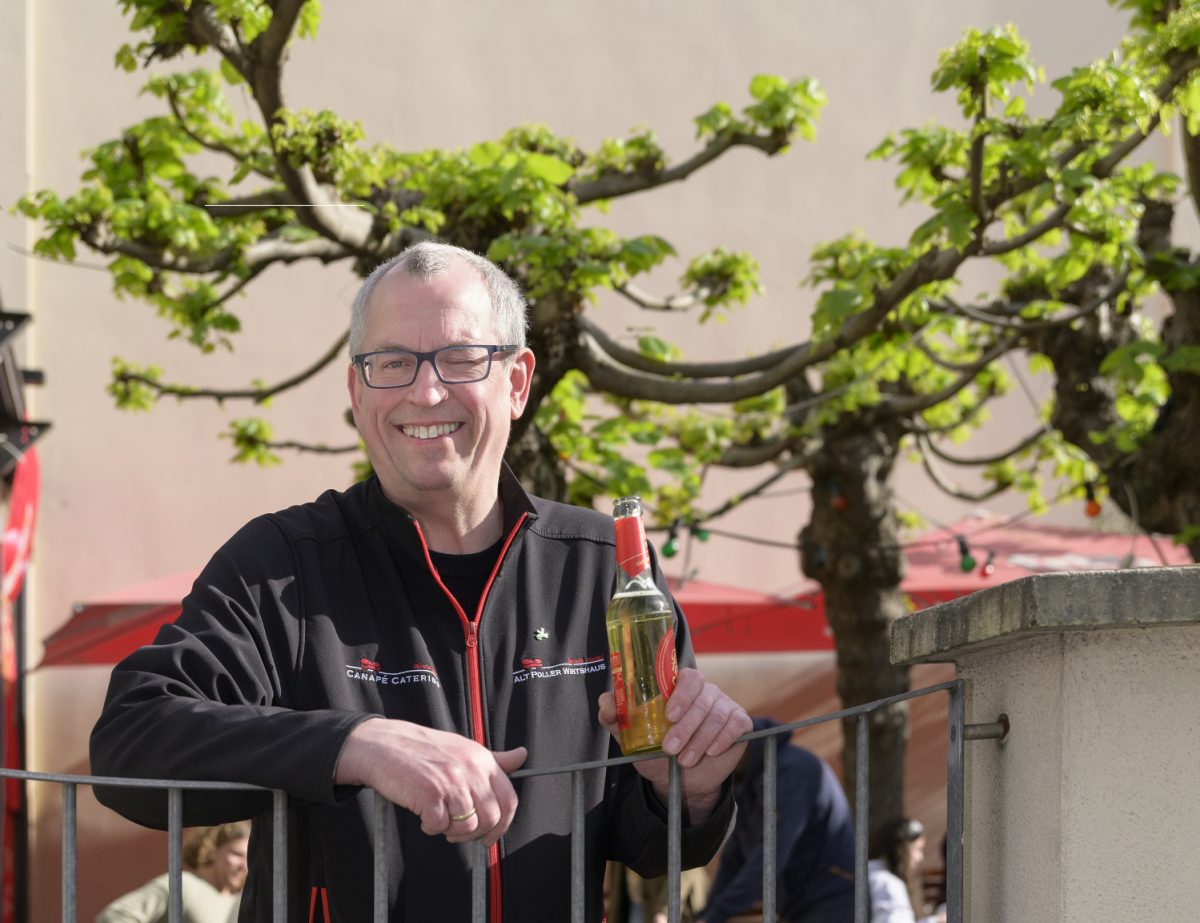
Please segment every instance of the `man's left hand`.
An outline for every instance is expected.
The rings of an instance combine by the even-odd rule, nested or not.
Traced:
[[[671,725],[663,742],[663,752],[677,756],[681,769],[682,795],[688,823],[695,824],[705,819],[716,805],[722,784],[739,762],[747,744],[736,742],[738,737],[752,729],[752,722],[744,710],[714,684],[706,681],[699,669],[685,668],[679,672],[675,688],[667,703],[667,717]],[[650,759],[634,762],[634,768],[651,783],[659,797],[665,802],[668,796],[668,765],[666,761]],[[614,699],[611,692],[604,692],[599,699],[598,719],[614,736],[618,737]]]

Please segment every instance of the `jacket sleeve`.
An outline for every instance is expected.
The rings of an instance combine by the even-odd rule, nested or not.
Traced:
[[[177,621],[162,627],[153,643],[134,652],[114,668],[102,713],[93,730],[90,745],[92,772],[112,777],[236,782],[286,790],[297,799],[332,803],[340,799],[331,780],[345,736],[369,715],[327,709],[300,711],[291,707],[297,660],[304,638],[298,576],[289,546],[276,525],[264,516],[247,525],[216,554],[196,581]],[[184,825],[213,824],[260,814],[271,806],[269,792],[184,792]],[[162,829],[167,823],[167,796],[163,790],[105,785],[96,787],[97,799],[137,823]]]
[[[751,804],[740,804],[741,811],[758,811],[757,817],[744,818],[743,822],[754,826],[759,832],[753,839],[753,844],[744,855],[739,852],[736,856],[724,855],[706,907],[702,915],[705,923],[722,923],[730,917],[747,911],[763,897],[763,878],[764,856],[761,822],[762,800],[761,795]],[[800,780],[780,777],[777,789],[776,881],[781,880],[787,859],[808,822],[813,795],[804,785],[792,784]],[[746,836],[739,836],[739,842],[747,840]],[[727,863],[731,866],[727,875]]]
[[[615,797],[609,799],[612,837],[610,845],[610,858],[623,863],[644,878],[655,878],[667,873],[668,830],[666,806],[662,804],[648,783],[628,764],[622,764],[609,773],[617,778],[609,784],[617,791]],[[684,824],[681,829],[681,869],[702,867],[714,857],[732,827],[735,811],[731,782],[726,779],[716,808],[703,822],[693,825]]]
[[[610,772],[612,790],[609,802],[612,810],[614,837],[610,846],[613,858],[627,865],[644,878],[659,877],[667,872],[667,810],[650,786],[630,764],[622,764]],[[717,805],[709,816],[699,824],[682,826],[682,869],[706,865],[715,855],[731,830],[735,815],[732,779],[725,779]],[[695,658],[685,618],[679,605],[672,598],[677,620],[676,643],[679,667],[695,667]],[[655,553],[651,547],[651,556],[656,584],[666,593],[667,582],[659,567]],[[614,741],[610,756],[621,756],[619,748]]]

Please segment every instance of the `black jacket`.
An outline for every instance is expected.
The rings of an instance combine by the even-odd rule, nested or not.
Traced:
[[[330,920],[347,923],[370,920],[372,903],[371,792],[332,785],[336,759],[351,729],[376,714],[468,735],[495,751],[528,746],[527,767],[553,767],[620,754],[595,717],[597,696],[609,686],[604,613],[615,580],[612,520],[602,514],[528,497],[506,468],[500,484],[505,523],[503,549],[477,612],[464,614],[441,587],[416,521],[385,499],[375,479],[248,523],[212,558],[185,599],[181,618],[115,667],[104,709],[91,738],[92,771],[101,775],[247,782],[289,792],[289,920]],[[514,781],[520,804],[511,828],[489,857],[489,923],[569,917],[570,777],[553,774]],[[628,765],[586,774],[587,919],[601,919],[604,860],[612,857],[649,876],[665,872],[665,812],[645,782]],[[397,807],[385,818],[392,851],[388,887],[390,921],[469,920],[469,850],[421,833],[418,817]],[[242,919],[270,919],[270,797],[261,793],[186,793],[184,824],[209,824],[249,816],[255,818]],[[98,788],[99,800],[143,825],[166,826],[166,795],[145,790]],[[715,853],[732,818],[730,791],[707,822],[684,830],[684,867],[706,863]],[[677,633],[680,663],[694,661],[686,626],[681,617]]]
[[[851,810],[837,778],[827,763],[815,754],[790,742],[786,735],[779,740],[777,754],[777,873],[779,918],[787,923],[852,923],[854,916],[854,825]],[[745,767],[734,787],[739,821],[724,850],[708,904],[701,915],[705,923],[722,923],[730,917],[747,911],[763,896],[763,822],[765,738],[754,738],[748,746]],[[777,726],[775,720],[754,718],[754,731]]]

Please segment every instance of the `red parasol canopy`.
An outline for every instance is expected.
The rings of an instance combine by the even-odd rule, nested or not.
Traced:
[[[912,611],[1024,576],[1051,571],[1081,571],[1191,563],[1187,550],[1162,537],[1095,532],[1027,522],[1011,523],[995,517],[970,517],[922,536],[906,546],[907,574],[902,585]],[[697,653],[772,651],[831,651],[834,642],[825,618],[824,601],[819,585],[811,580],[784,596],[698,580],[668,579],[670,587],[686,613]],[[178,616],[181,600],[190,590],[197,572],[185,571],[78,604],[70,621],[46,640],[46,652],[40,666],[114,663],[139,646],[151,642],[159,626]],[[959,537],[963,538],[975,565],[964,572]],[[990,557],[994,572],[983,573]]]
[[[73,615],[65,625],[46,639],[44,656],[39,666],[114,664],[139,647],[151,643],[160,626],[176,618],[181,610],[180,601],[189,592],[197,574],[193,571],[185,571],[134,586],[75,605]]]
[[[1173,543],[1169,537],[1097,532],[989,516],[972,516],[929,533],[905,545],[907,568],[902,586],[910,612],[1025,576],[1046,572],[1103,570],[1193,563],[1186,549]],[[826,620],[824,596],[818,583],[811,581],[783,596],[701,582],[670,579],[671,589],[687,614],[697,653],[770,651],[833,650],[833,639]],[[970,560],[964,561],[962,538]]]

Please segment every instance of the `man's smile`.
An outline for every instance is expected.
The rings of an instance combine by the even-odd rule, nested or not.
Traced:
[[[405,435],[419,439],[430,439],[451,434],[461,427],[462,423],[456,422],[454,423],[444,423],[429,425],[408,424],[398,427]]]

